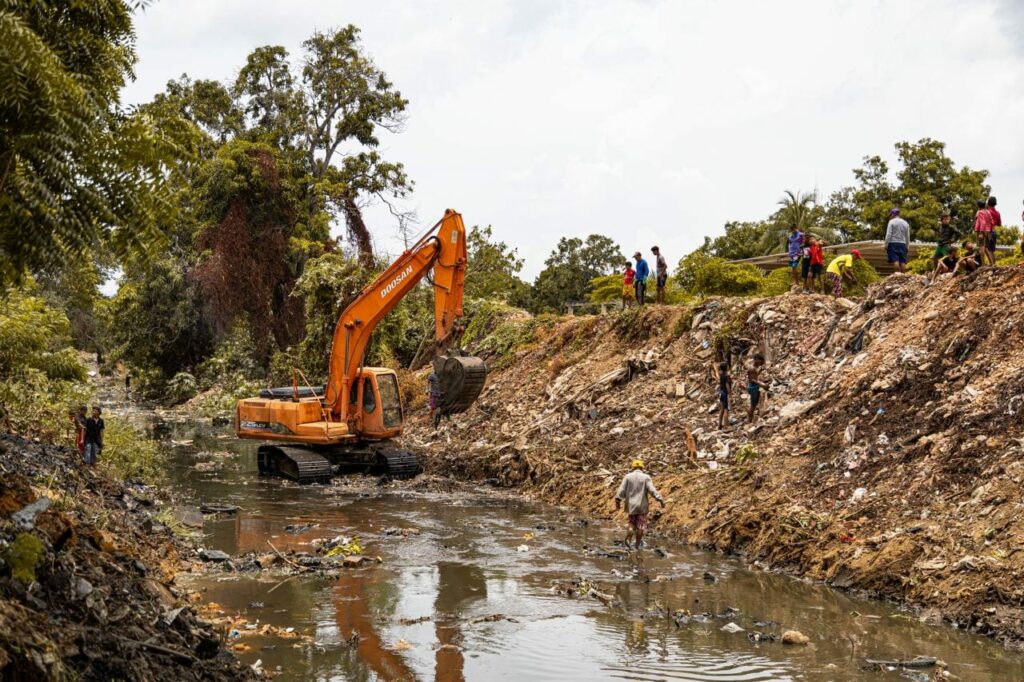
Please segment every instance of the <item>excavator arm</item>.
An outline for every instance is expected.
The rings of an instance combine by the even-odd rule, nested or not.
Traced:
[[[435,298],[435,341],[441,351],[456,343],[462,331],[463,299],[467,255],[465,229],[461,215],[449,208],[441,219],[418,241],[401,255],[371,283],[367,285],[341,315],[334,331],[329,367],[329,378],[324,402],[342,422],[350,418],[350,392],[364,362],[364,356],[374,328],[432,269]]]

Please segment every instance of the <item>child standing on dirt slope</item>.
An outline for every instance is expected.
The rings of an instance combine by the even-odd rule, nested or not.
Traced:
[[[723,431],[729,424],[729,416],[732,380],[729,370],[729,364],[726,360],[719,364],[718,371],[718,395],[720,403],[719,416],[719,429]]]
[[[87,407],[83,405],[78,407],[78,412],[74,419],[76,431],[76,448],[81,456],[84,458],[85,450],[85,427],[87,420]]]
[[[810,247],[813,236],[809,233],[804,233],[803,241],[800,252],[801,264],[801,280],[803,287],[805,293],[809,293],[810,269],[811,264],[810,255]]]
[[[984,265],[987,263],[994,264],[994,259],[988,250],[988,246],[990,239],[990,235],[993,231],[992,216],[984,200],[978,200],[976,213],[974,230],[980,256],[980,264]]]
[[[852,273],[853,261],[861,259],[861,254],[859,250],[855,249],[849,254],[837,256],[828,266],[826,270],[834,298],[838,298],[842,296],[843,292],[843,284],[844,278],[848,279],[852,282],[856,281]]]
[[[748,422],[753,423],[762,410],[764,400],[761,395],[761,391],[764,390],[767,398],[769,386],[761,380],[760,373],[765,364],[765,359],[762,354],[758,353],[754,356],[753,362],[748,369],[748,381],[747,390],[750,397],[750,406],[748,414]]]
[[[630,261],[626,261],[623,281],[622,300],[624,308],[629,306],[631,300],[635,300],[634,295],[633,283],[634,283],[635,272]]]
[[[438,376],[432,371],[427,378],[427,392],[429,412],[429,417],[432,425],[436,428],[439,421],[439,416],[437,412],[440,400],[441,394]]]
[[[636,459],[632,462],[631,472],[624,477],[615,496],[615,507],[617,512],[621,507],[622,501],[626,501],[626,509],[628,516],[628,528],[625,540],[626,547],[629,547],[630,538],[635,534],[636,538],[635,546],[637,550],[641,549],[649,509],[648,504],[648,495],[653,496],[660,504],[663,509],[666,503],[663,498],[657,491],[650,476],[644,470],[644,464],[642,460]]]
[[[789,259],[789,265],[792,275],[792,289],[796,290],[799,286],[798,276],[799,277],[798,267],[800,264],[800,254],[804,239],[803,233],[799,231],[798,226],[794,224],[790,226],[787,244],[787,252]]]
[[[813,293],[820,289],[823,295],[825,292],[823,278],[824,261],[823,252],[823,241],[812,235],[810,239],[809,251],[810,263],[810,277],[808,283],[808,290]]]

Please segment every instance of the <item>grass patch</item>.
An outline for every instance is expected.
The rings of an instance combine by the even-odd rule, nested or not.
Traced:
[[[124,420],[114,417],[105,419],[104,447],[99,457],[98,464],[120,479],[136,479],[152,484],[159,483],[165,478],[166,472],[158,444]]]

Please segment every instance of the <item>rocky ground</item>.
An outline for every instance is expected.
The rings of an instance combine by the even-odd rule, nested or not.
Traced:
[[[904,602],[930,620],[944,620],[1020,648],[1024,640],[1024,524],[1020,514],[1024,476],[1024,269],[987,269],[927,286],[923,278],[897,274],[872,287],[860,302],[799,293],[759,300],[711,299],[695,307],[650,307],[612,315],[571,318],[535,328],[532,341],[509,356],[489,358],[497,366],[478,404],[434,433],[419,412],[406,436],[407,446],[427,451],[431,472],[472,480],[491,479],[529,495],[600,516],[613,515],[613,491],[631,458],[642,456],[670,505],[654,522],[655,532],[675,535],[696,545],[741,555],[758,565]],[[746,425],[745,365],[757,350],[767,356],[772,392],[761,424]],[[717,430],[715,362],[723,357],[733,364],[736,425]]]
[[[79,464],[76,451],[43,445],[11,436],[0,436],[0,678],[15,680],[54,679],[239,680],[256,678],[254,671],[241,665],[223,645],[223,633],[197,617],[187,594],[175,587],[174,576],[192,550],[156,520],[160,493],[145,486],[121,483]]]

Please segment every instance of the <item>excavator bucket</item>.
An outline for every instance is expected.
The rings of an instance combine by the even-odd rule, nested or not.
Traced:
[[[443,355],[433,359],[433,370],[438,379],[441,396],[438,407],[441,415],[459,414],[467,410],[479,396],[484,386],[487,372],[486,365],[482,359],[473,356],[451,355]]]

